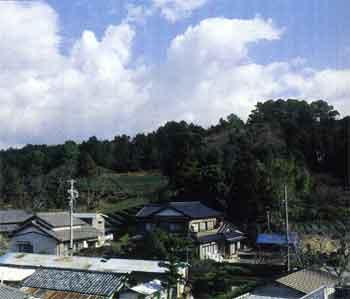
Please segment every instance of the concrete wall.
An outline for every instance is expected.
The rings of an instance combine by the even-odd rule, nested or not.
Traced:
[[[46,235],[38,229],[34,227],[27,227],[18,233],[10,239],[10,250],[18,253],[18,245],[21,243],[28,243],[33,246],[33,251],[34,253],[57,254],[57,246],[58,244],[56,240]]]

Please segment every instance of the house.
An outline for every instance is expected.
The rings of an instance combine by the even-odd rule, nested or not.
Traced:
[[[9,236],[17,229],[18,229],[21,224],[32,216],[32,214],[24,210],[0,210],[0,234],[6,234],[4,235]]]
[[[224,220],[223,213],[208,207],[198,201],[191,202],[172,202],[164,204],[153,204],[143,207],[136,215],[138,224],[139,232],[144,235],[158,228],[168,231],[170,233],[181,234],[185,236],[190,236],[198,246],[198,252],[200,259],[214,259],[231,258],[237,255],[238,250],[242,248],[242,242],[245,238],[243,233],[236,229],[234,225]]]
[[[335,290],[334,288],[337,282],[336,277],[324,271],[319,271],[303,269],[277,279],[274,283],[259,287],[249,293],[247,293],[236,298],[237,299],[267,299],[265,298],[274,299],[313,299],[320,298],[328,299],[332,298]]]
[[[123,293],[119,281],[125,281],[124,277],[132,275],[134,285],[128,285],[128,289],[133,287],[142,285],[157,279],[161,281],[165,278],[168,269],[163,266],[164,261],[123,259],[107,259],[96,257],[81,257],[77,256],[59,257],[52,255],[45,255],[25,253],[16,253],[10,252],[0,257],[0,267],[20,269],[32,269],[36,272],[23,280],[24,291],[32,295],[37,296],[49,291],[53,292],[57,292],[57,298],[104,299],[112,293],[118,292]],[[184,290],[184,282],[179,282],[175,292],[180,296]],[[178,267],[179,273],[187,280],[187,268],[183,267]],[[64,292],[72,292],[71,297],[64,297]],[[80,292],[81,296],[76,296],[77,292]],[[44,299],[52,297],[40,296]],[[115,274],[110,277],[106,274]]]
[[[99,235],[99,245],[103,245],[104,244],[106,240],[111,240],[113,239],[113,235],[109,234],[107,235],[106,225],[106,221],[104,220],[109,217],[108,216],[101,213],[75,213],[74,216],[79,219],[87,223],[93,227],[98,231]]]
[[[70,214],[67,212],[53,212],[51,213],[38,213],[25,221],[13,234],[10,240],[10,250],[14,252],[39,253],[59,255],[67,255],[70,250]],[[95,228],[83,221],[73,216],[73,229],[74,251],[78,251],[83,248],[96,247],[98,243],[99,232]]]

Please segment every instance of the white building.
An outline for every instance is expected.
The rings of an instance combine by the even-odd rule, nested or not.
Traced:
[[[70,244],[70,214],[67,212],[56,212],[52,213],[38,213],[23,223],[13,234],[10,240],[10,251],[17,252],[34,253],[51,254],[60,256],[69,254]],[[99,239],[99,233],[95,228],[83,221],[73,216],[73,229],[74,251],[78,251],[83,248],[96,247]]]

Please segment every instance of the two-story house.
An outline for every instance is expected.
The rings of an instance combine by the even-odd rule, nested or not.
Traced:
[[[139,232],[143,234],[153,231],[157,228],[165,230],[171,233],[183,234],[185,236],[190,236],[198,246],[198,254],[201,259],[206,259],[211,258],[215,259],[226,258],[226,259],[234,257],[242,246],[241,241],[245,239],[244,234],[235,228],[233,224],[225,221],[222,213],[206,206],[197,200],[190,202],[171,202],[164,204],[153,204],[145,206],[138,212],[136,216],[138,224]]]
[[[10,250],[14,252],[41,253],[59,255],[57,256],[69,254],[70,244],[70,214],[67,212],[53,212],[49,213],[38,213],[27,220],[14,232],[10,240]],[[98,243],[100,233],[92,226],[76,217],[73,217],[73,229],[74,251],[78,251],[83,248],[96,247]]]

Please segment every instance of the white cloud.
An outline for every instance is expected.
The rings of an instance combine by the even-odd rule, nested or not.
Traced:
[[[0,2],[0,108],[0,147],[30,143],[58,143],[69,139],[82,140],[94,135],[103,138],[110,138],[117,134],[131,134],[144,130],[151,130],[168,120],[184,120],[194,121],[202,125],[208,125],[233,112],[245,119],[257,101],[280,97],[291,97],[312,100],[322,98],[328,100],[344,113],[350,113],[348,101],[350,97],[350,70],[314,70],[307,67],[307,62],[300,58],[290,62],[277,62],[266,65],[259,64],[250,57],[249,48],[253,44],[258,47],[260,41],[271,41],[282,38],[282,30],[269,20],[260,19],[240,20],[220,18],[206,19],[177,36],[170,43],[164,63],[159,66],[151,66],[133,63],[139,59],[132,52],[136,30],[127,23],[108,27],[101,38],[97,38],[93,31],[85,31],[75,43],[68,55],[63,55],[59,50],[60,37],[58,19],[54,10],[44,3]]]
[[[193,11],[198,9],[205,5],[209,0],[152,0],[154,7],[160,10],[162,16],[166,18],[169,21],[173,23],[180,19],[190,17]]]
[[[190,17],[194,11],[199,9],[205,5],[209,0],[151,0],[151,4],[147,6],[145,5],[137,5],[130,3],[126,4],[127,15],[124,22],[133,23],[137,23],[144,24],[147,17],[153,16],[155,13],[159,13],[163,17],[170,23],[174,23],[182,19]]]

